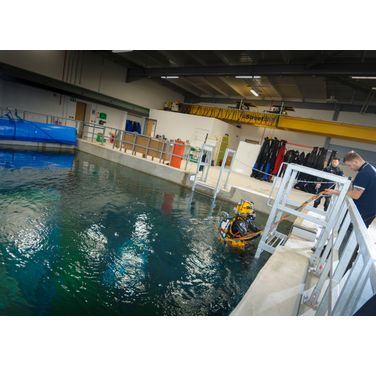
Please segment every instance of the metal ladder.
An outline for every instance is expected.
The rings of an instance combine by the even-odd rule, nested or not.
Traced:
[[[194,180],[192,186],[192,191],[195,191],[197,185],[200,184],[205,184],[207,181],[209,171],[211,164],[214,148],[212,145],[204,144],[203,143],[197,163],[196,172],[194,176]]]
[[[219,174],[216,185],[215,187],[213,196],[214,200],[215,200],[218,194],[222,188],[221,189],[221,184],[222,174],[226,174],[225,182],[224,183],[223,187],[226,191],[227,188],[229,177],[232,171],[233,166],[235,159],[234,159],[236,152],[237,151],[227,148],[225,152],[224,158],[223,158]],[[232,158],[230,166],[226,169],[226,164],[227,160],[230,156]]]

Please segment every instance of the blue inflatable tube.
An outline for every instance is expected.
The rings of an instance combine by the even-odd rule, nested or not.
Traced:
[[[61,126],[53,124],[48,124],[18,119],[11,119],[7,117],[2,117],[0,120],[0,140],[11,140],[35,142],[39,142],[70,145],[76,145],[77,141],[76,133],[76,129],[72,127]]]

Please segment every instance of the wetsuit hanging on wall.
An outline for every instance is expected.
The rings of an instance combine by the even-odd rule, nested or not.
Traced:
[[[275,162],[273,170],[271,173],[273,175],[277,175],[277,174],[284,159],[285,152],[286,148],[286,141],[282,140],[280,146]]]
[[[323,170],[324,167],[327,154],[327,152],[328,152],[326,148],[320,148],[319,152],[315,166],[315,168],[319,170]]]
[[[271,143],[271,144],[268,157],[265,165],[263,171],[265,172],[262,178],[263,181],[270,181],[271,176],[270,173],[273,170],[277,154],[279,149],[280,143],[280,141],[276,138],[274,138]]]
[[[133,132],[133,124],[131,120],[126,120],[126,131],[131,132]]]
[[[303,164],[305,166],[316,169],[321,170],[324,168],[324,164],[326,157],[327,153],[327,149],[322,147],[314,147],[311,153],[308,153]],[[300,173],[297,177],[298,180],[303,181],[309,181],[307,182],[298,182],[295,186],[295,188],[311,193],[316,193],[315,186],[315,181],[317,181],[316,177],[311,175],[307,174]]]
[[[255,162],[252,170],[251,177],[257,178],[261,177],[262,174],[256,170],[260,170],[263,165],[268,153],[270,142],[270,138],[266,137],[265,136],[263,144],[258,155],[256,162]]]
[[[337,151],[333,150],[331,153],[331,154],[327,162],[327,167],[330,165],[333,159],[333,158],[337,156]]]

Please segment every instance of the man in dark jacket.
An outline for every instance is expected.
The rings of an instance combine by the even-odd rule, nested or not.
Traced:
[[[348,191],[347,195],[352,198],[367,228],[368,228],[376,217],[376,168],[372,165],[364,160],[359,154],[353,151],[351,151],[345,155],[344,162],[349,169],[358,172],[353,182],[353,189]],[[339,191],[330,189],[328,189],[325,193],[339,195]]]
[[[330,163],[327,167],[323,169],[323,171],[341,176],[344,176],[343,172],[339,167],[340,160],[336,157],[333,157],[331,162]],[[320,183],[316,184],[316,191],[318,192],[325,191],[323,190],[334,188],[335,184],[329,182],[325,180],[324,180]],[[328,194],[326,197],[325,195],[324,210],[326,211],[328,208],[330,201],[331,198]],[[314,201],[314,207],[317,208],[321,201],[322,197],[320,197]]]

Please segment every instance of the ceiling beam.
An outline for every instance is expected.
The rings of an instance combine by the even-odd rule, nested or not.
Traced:
[[[333,51],[321,51],[319,55],[308,63],[307,66],[309,68],[322,64],[329,58],[339,54],[343,52],[342,50],[335,50]]]
[[[207,95],[211,95],[212,93],[206,89],[205,88],[205,87],[200,86],[196,83],[195,83],[188,78],[183,78],[185,79],[179,79],[181,80],[202,92],[202,93]]]
[[[240,97],[243,98],[247,98],[247,95],[246,95],[238,88],[231,83],[224,77],[220,77],[221,82],[222,81]]]
[[[290,51],[285,50],[281,50],[280,52],[283,60],[285,64],[290,64],[291,60],[291,56],[289,52]]]
[[[314,75],[319,76],[349,76],[353,75],[372,76],[376,76],[376,64],[360,63],[355,63],[351,64],[323,64],[310,68],[303,64],[298,65],[296,64],[254,65],[218,66],[179,67],[149,68],[129,68],[128,75],[129,80],[133,80],[141,78],[158,78],[163,75],[168,76],[176,75],[181,76],[225,76],[248,75],[260,75],[271,76],[276,75],[291,76],[306,75],[310,76]]]
[[[203,77],[203,79],[205,82],[207,84],[214,90],[218,92],[220,95],[227,96],[228,94],[228,93],[210,81],[207,77]],[[202,65],[206,66],[207,64],[202,58],[198,56],[193,52],[189,51],[185,51],[185,53],[201,65]]]
[[[352,89],[363,93],[368,95],[369,91],[370,93],[370,88],[362,86],[359,82],[356,82],[349,78],[347,78],[331,76],[326,78],[327,80],[331,80],[338,83],[348,87]]]
[[[282,101],[284,97],[279,87],[277,87],[275,82],[271,77],[267,77],[267,79],[271,86],[277,93],[281,99]]]
[[[205,61],[200,57],[195,54],[195,52],[191,51],[184,51],[185,53],[199,64],[202,65],[207,65]]]
[[[231,65],[231,61],[224,55],[222,51],[213,51],[217,58],[226,65]]]
[[[119,64],[128,68],[135,68],[142,67],[142,65],[138,63],[136,63],[127,58],[128,59],[126,59],[118,54],[119,53],[114,53],[110,51],[87,51],[96,54],[118,64]],[[123,53],[124,56],[127,53]]]
[[[164,56],[169,63],[170,64],[174,67],[180,65],[184,65],[184,59],[183,59],[178,55],[172,51],[166,51],[160,50],[156,52]]]
[[[163,79],[164,83],[165,82],[180,88],[184,90],[186,95],[187,93],[196,97],[199,97],[200,93],[200,91],[196,86],[193,88],[197,89],[195,90],[183,83],[178,79]],[[160,79],[161,80],[162,82],[162,79]]]
[[[170,89],[184,96],[184,98],[199,98],[199,95],[190,91],[189,91],[181,86],[176,84],[177,83],[173,83],[168,79],[161,79],[157,82],[161,85]]]
[[[205,77],[203,77],[203,78],[208,85],[213,89],[217,91],[220,95],[227,96],[228,94],[228,93],[219,87],[217,86]]]

